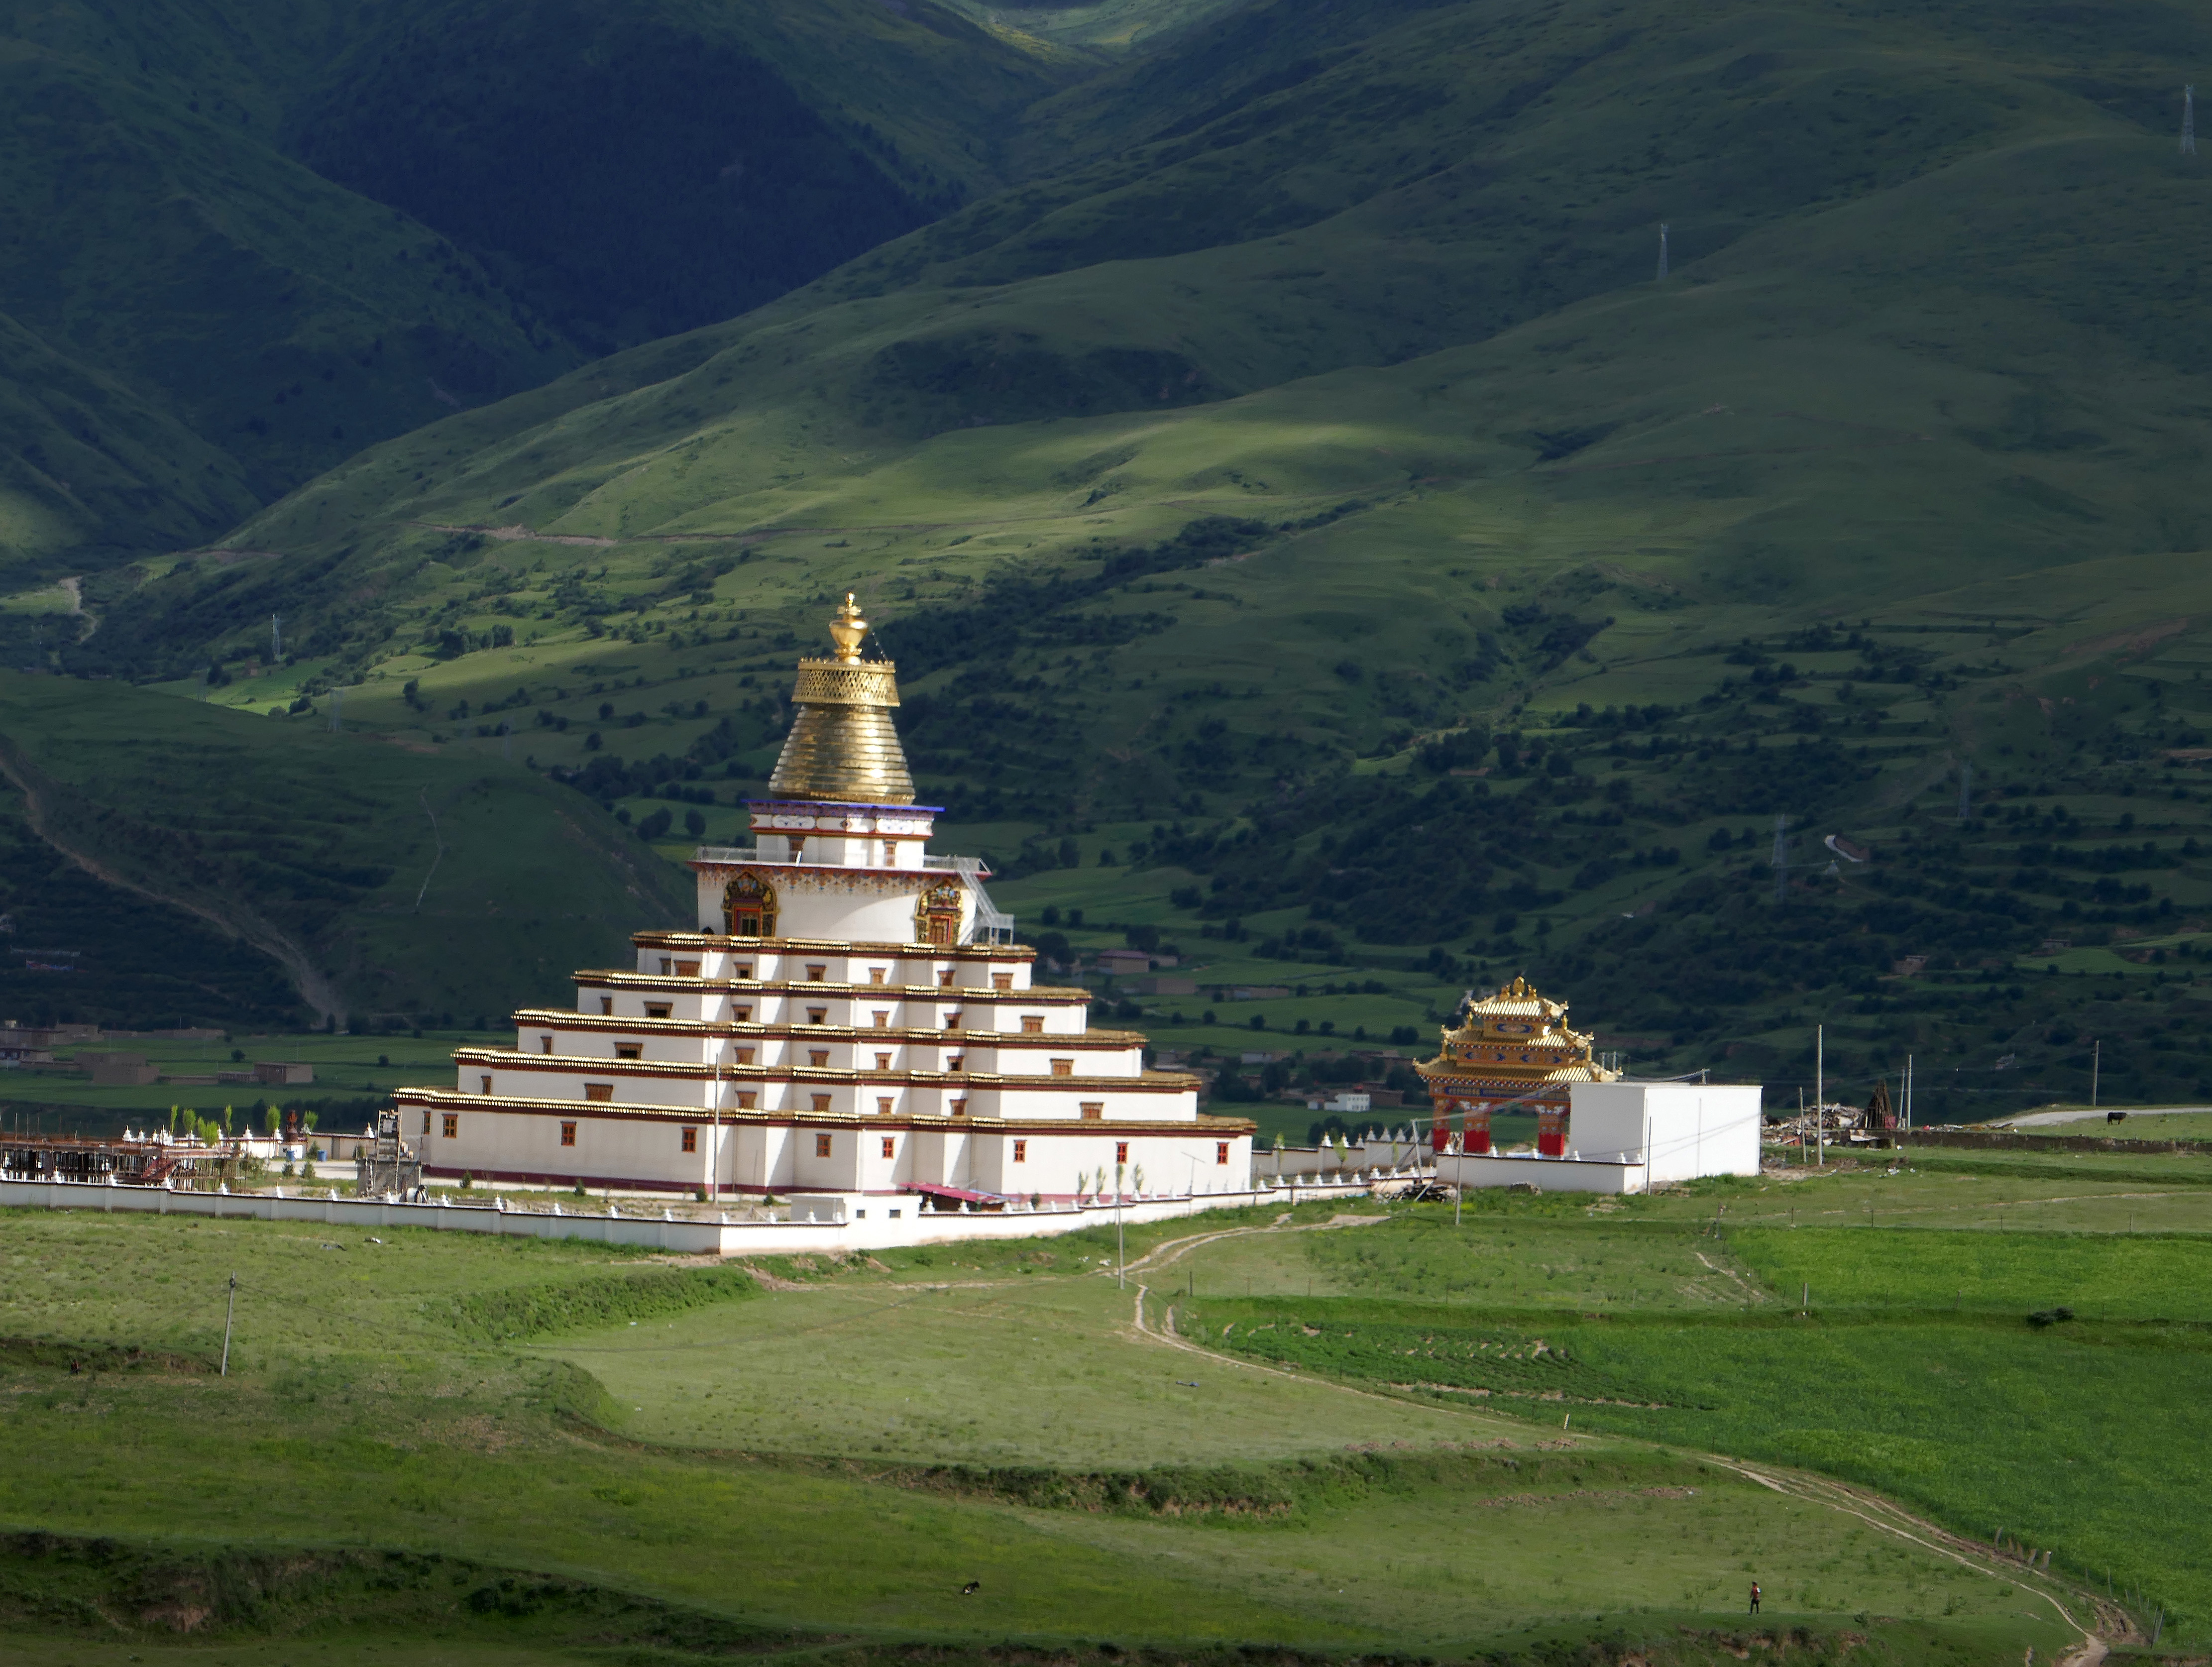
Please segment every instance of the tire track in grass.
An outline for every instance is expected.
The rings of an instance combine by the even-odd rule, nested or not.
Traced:
[[[1726,1456],[1629,1442],[1717,1467],[1772,1491],[1851,1517],[1885,1535],[2008,1585],[2031,1599],[2047,1603],[2063,1624],[2081,1639],[2061,1659],[2058,1667],[2098,1667],[2107,1658],[2111,1642],[2141,1642],[2141,1633],[2125,1610],[2083,1591],[2071,1595],[2092,1616],[2086,1624],[2049,1584],[2032,1584],[2001,1557],[1876,1494],[1813,1474],[1756,1465]],[[1174,1331],[1172,1303],[1167,1310],[1163,1329],[1150,1326],[1144,1311],[1150,1287],[1139,1282],[1126,1336],[1205,1359],[1214,1365],[1257,1372],[1308,1384],[1324,1384],[1352,1396],[1402,1403],[1401,1397],[1242,1360],[1182,1337]],[[1392,1218],[1345,1216],[1302,1227],[1288,1227],[1280,1220],[1264,1227],[1233,1228],[1166,1242],[1129,1265],[1130,1272],[1157,1262],[1164,1267],[1195,1248],[1224,1238],[1285,1231],[1308,1231]],[[1437,1409],[1473,1420],[1475,1414],[1446,1405]]]

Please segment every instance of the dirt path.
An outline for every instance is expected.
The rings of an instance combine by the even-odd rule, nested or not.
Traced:
[[[335,989],[289,938],[268,923],[249,916],[235,917],[189,897],[162,893],[112,870],[57,833],[51,812],[51,785],[10,738],[0,734],[0,773],[23,794],[26,820],[36,835],[92,877],[140,897],[185,911],[212,924],[228,936],[240,939],[283,965],[301,996],[319,1018],[343,1022],[344,1007]]]
[[[2085,1591],[2068,1591],[2063,1599],[2056,1582],[2031,1576],[2024,1563],[1940,1527],[1877,1494],[1823,1476],[1752,1463],[1716,1454],[1688,1454],[1776,1492],[1856,1518],[1877,1531],[2010,1585],[2032,1601],[2048,1605],[2063,1624],[2080,1635],[2080,1642],[2061,1658],[2058,1667],[2100,1667],[2109,1654],[2110,1642],[2141,1642],[2141,1635],[2124,1609]],[[1404,1403],[1403,1398],[1359,1389],[1331,1379],[1243,1360],[1176,1335],[1171,1303],[1159,1329],[1149,1324],[1144,1309],[1150,1288],[1139,1282],[1125,1335],[1203,1359],[1215,1366],[1261,1372],[1308,1384],[1333,1387],[1347,1395]],[[1205,1244],[1231,1238],[1285,1232],[1308,1232],[1389,1220],[1389,1216],[1339,1216],[1328,1222],[1291,1226],[1285,1215],[1266,1226],[1226,1229],[1165,1242],[1128,1267],[1130,1270],[1164,1267]],[[1482,1415],[1445,1405],[1439,1411],[1477,1418]]]

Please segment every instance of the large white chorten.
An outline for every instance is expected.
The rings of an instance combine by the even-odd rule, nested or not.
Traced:
[[[899,704],[892,664],[860,656],[867,626],[849,596],[831,626],[836,657],[800,660],[793,700],[799,710],[764,800],[750,802],[751,847],[699,848],[696,929],[637,933],[635,969],[578,971],[575,1009],[520,1011],[514,1048],[457,1049],[457,1087],[400,1090],[402,1118],[431,1176],[731,1195],[798,1192],[883,1195],[884,1211],[1105,1191],[1177,1195],[1243,1190],[1250,1184],[1251,1122],[1199,1114],[1194,1077],[1145,1068],[1140,1035],[1087,1029],[1087,991],[1032,984],[1033,950],[1012,942],[1012,919],[992,906],[977,860],[927,853],[935,809],[918,804],[890,713]]]

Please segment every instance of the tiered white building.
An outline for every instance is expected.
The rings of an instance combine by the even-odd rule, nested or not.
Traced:
[[[765,800],[750,803],[751,847],[698,849],[696,929],[637,933],[635,969],[580,971],[575,1008],[518,1012],[514,1048],[459,1049],[457,1088],[400,1090],[403,1123],[433,1176],[708,1195],[842,1194],[852,1215],[1065,1200],[1104,1193],[1176,1196],[1246,1190],[1251,1183],[1251,1122],[1199,1114],[1194,1077],[1145,1068],[1140,1035],[1087,1029],[1087,991],[1033,983],[1033,951],[1011,942],[1012,921],[992,905],[976,860],[927,854],[935,811],[918,804],[890,714],[899,703],[891,663],[860,655],[867,626],[849,597],[830,627],[836,657],[799,661],[793,723]]]

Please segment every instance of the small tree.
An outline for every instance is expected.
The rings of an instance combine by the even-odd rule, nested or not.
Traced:
[[[313,1110],[308,1110],[302,1114],[303,1127],[311,1134],[316,1129],[319,1113]]]
[[[281,1127],[281,1114],[279,1109],[273,1104],[267,1107],[264,1113],[264,1131],[273,1138],[279,1134]]]
[[[227,1104],[222,1109],[221,1118],[221,1126],[223,1135],[227,1138],[232,1129],[234,1118],[234,1108]]]

